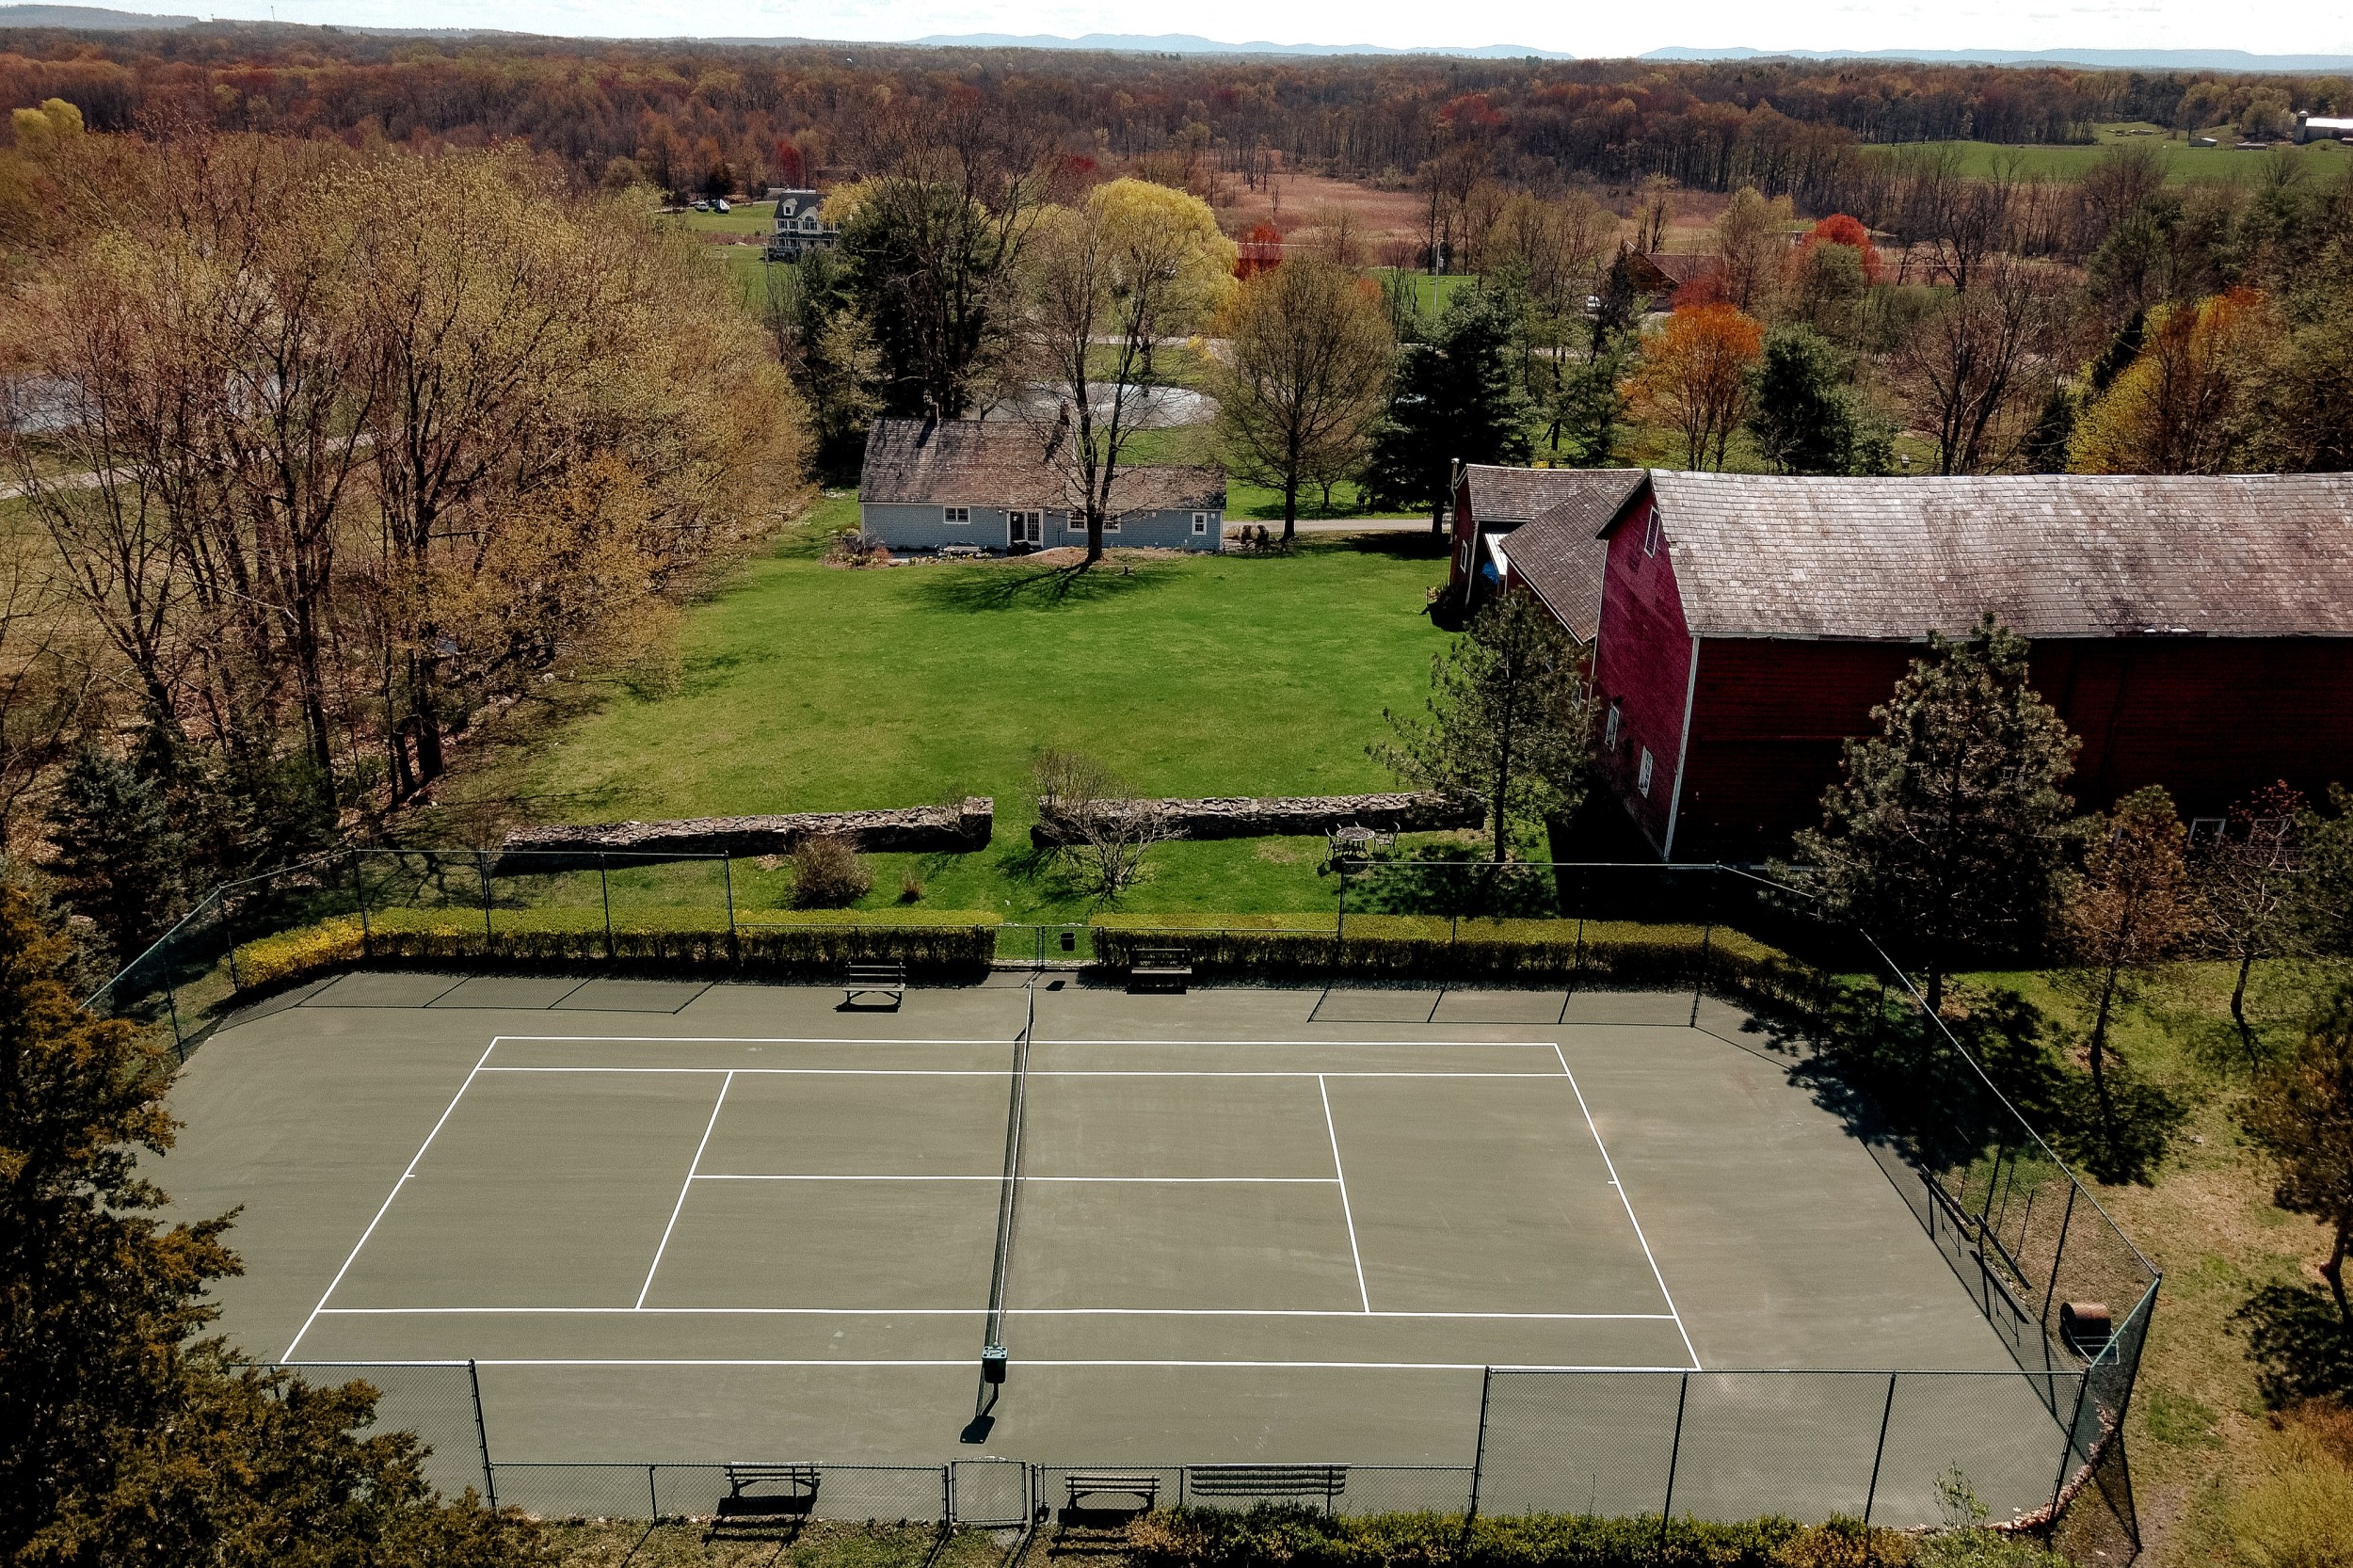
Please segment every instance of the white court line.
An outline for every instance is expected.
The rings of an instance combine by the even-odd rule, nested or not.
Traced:
[[[906,1046],[1000,1046],[1009,1043],[1006,1038],[942,1037],[904,1038],[846,1037],[628,1035],[622,1034],[502,1034],[498,1042],[701,1044]],[[1390,1040],[1270,1039],[1201,1039],[1155,1037],[1055,1038],[1035,1042],[1050,1046],[1212,1046],[1255,1047],[1305,1046],[1323,1048],[1381,1047],[1419,1047],[1470,1048],[1491,1046],[1548,1047],[1555,1043],[1549,1038],[1462,1041],[1428,1039]]]
[[[481,1367],[533,1368],[970,1368],[971,1357],[947,1359],[475,1359],[472,1364]],[[1033,1368],[1217,1368],[1484,1371],[1489,1363],[1336,1361],[1194,1360],[1092,1360],[1016,1358],[1019,1365]],[[1607,1364],[1513,1369],[1586,1372],[1618,1371],[1681,1372],[1690,1368],[1669,1366]],[[447,1361],[410,1361],[380,1360],[364,1363],[369,1366],[449,1366]]]
[[[1240,1176],[1045,1176],[1021,1175],[1015,1179],[1023,1182],[1076,1184],[1228,1184],[1333,1185],[1337,1178]],[[689,1178],[701,1181],[800,1182],[1003,1182],[1002,1174],[987,1175],[754,1175],[702,1173]]]
[[[1363,1315],[1369,1315],[1371,1311],[1347,1191],[1341,1165],[1336,1128],[1323,1079],[1318,1075],[1319,1092],[1325,1116],[1335,1166],[1335,1179],[1338,1185],[1352,1250],[1352,1256],[1359,1285]]]
[[[421,1144],[337,1272],[312,1312],[279,1360],[290,1360],[302,1340],[406,1183],[414,1176],[417,1165],[500,1042],[495,1035]]]
[[[649,1290],[676,1223],[694,1183],[701,1156],[715,1127],[732,1080],[731,1072],[723,1082],[709,1121],[696,1151],[684,1182],[637,1298],[635,1305],[641,1308]]]
[[[937,1069],[859,1067],[771,1067],[704,1065],[530,1065],[484,1068],[491,1074],[591,1074],[708,1076],[734,1073],[745,1076],[818,1076],[997,1078],[1010,1075],[1006,1068]],[[1550,1079],[1550,1071],[1404,1069],[1032,1069],[1029,1077],[1079,1078],[1214,1078],[1221,1077],[1310,1078],[1320,1077]]]
[[[989,1308],[760,1307],[510,1306],[469,1306],[324,1308],[321,1315],[374,1317],[435,1316],[775,1316],[986,1317]],[[1096,1317],[1099,1316],[1349,1319],[1525,1321],[1673,1321],[1670,1314],[1602,1313],[1490,1313],[1449,1311],[1361,1311],[1351,1309],[1228,1309],[1116,1307],[1078,1307],[1070,1308],[1006,1308],[1004,1317]]]
[[[1568,1080],[1609,1173],[1609,1184],[1618,1191],[1626,1213],[1641,1244],[1691,1360],[1691,1370],[1703,1368],[1658,1267],[1644,1236],[1628,1196],[1598,1132],[1597,1127],[1557,1042],[1554,1049],[1560,1058],[1563,1074]]]

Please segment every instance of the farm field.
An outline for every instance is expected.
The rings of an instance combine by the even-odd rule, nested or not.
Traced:
[[[1322,793],[1393,787],[1363,748],[1383,733],[1382,708],[1419,711],[1431,659],[1448,640],[1422,613],[1426,589],[1443,581],[1446,561],[1418,535],[1309,540],[1291,557],[1149,558],[1078,574],[1019,560],[846,571],[824,563],[828,539],[856,519],[854,501],[830,497],[722,593],[686,616],[676,681],[660,693],[619,692],[538,745],[514,750],[444,796],[535,820],[592,821],[913,805],[969,792],[997,799],[996,841],[987,853],[959,856],[876,856],[869,908],[895,904],[911,876],[934,906],[995,910],[1009,919],[1063,918],[1086,911],[1030,849],[1031,758],[1045,746],[1100,756],[1140,792],[1158,794]],[[1321,840],[1274,840],[1164,845],[1123,909],[1321,910],[1332,901],[1331,883],[1316,875]],[[789,874],[758,872],[739,901],[780,898]]]
[[[2212,148],[2191,147],[2187,136],[2169,133],[2153,126],[2121,124],[2098,126],[2093,143],[2075,145],[2013,145],[1977,141],[1918,143],[1868,149],[1874,152],[1895,154],[1921,148],[1957,147],[1963,152],[1961,173],[1982,177],[2013,161],[2024,174],[2061,180],[2079,179],[2117,148],[2145,148],[2156,152],[2170,183],[2178,184],[2254,181],[2273,157],[2290,160],[2304,169],[2308,177],[2341,174],[2353,164],[2353,148],[2326,142],[2282,147],[2266,153],[2237,150],[2232,144],[2230,132],[2217,132],[2220,144]],[[2129,135],[2134,131],[2155,132],[2151,135]]]

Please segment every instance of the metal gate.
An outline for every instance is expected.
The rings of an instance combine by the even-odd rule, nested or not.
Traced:
[[[953,1461],[950,1467],[951,1520],[956,1526],[982,1528],[1016,1528],[1031,1523],[1034,1503],[1031,1465],[1018,1460],[984,1458]]]

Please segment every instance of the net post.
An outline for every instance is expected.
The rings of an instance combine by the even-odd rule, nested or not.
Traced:
[[[1657,1549],[1663,1558],[1667,1544],[1669,1526],[1671,1522],[1673,1494],[1679,1462],[1680,1437],[1683,1427],[1690,1373],[1685,1370],[1680,1377],[1676,1419],[1671,1449],[1670,1461]]]
[[[1883,1462],[1885,1443],[1889,1429],[1899,1372],[1891,1370],[1874,1459],[1861,1522],[1867,1528],[1875,1506],[1877,1484]]]
[[[609,963],[615,959],[614,936],[611,918],[607,854],[600,851],[598,855],[598,865],[604,930],[605,955]]]
[[[467,1363],[479,1451],[484,1474],[486,1495],[489,1508],[494,1513],[498,1508],[494,1471],[487,1438],[487,1431],[479,1384],[477,1362],[470,1357]]]

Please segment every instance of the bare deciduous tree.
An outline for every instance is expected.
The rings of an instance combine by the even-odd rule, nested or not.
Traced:
[[[1032,768],[1042,823],[1049,824],[1076,888],[1082,895],[1104,903],[1114,900],[1144,876],[1147,851],[1178,836],[1176,827],[1161,802],[1134,797],[1125,783],[1100,760],[1085,754],[1048,749],[1037,753]]]
[[[2054,380],[2066,313],[2064,282],[2035,264],[1999,258],[1979,265],[1976,288],[1958,295],[1918,325],[1898,348],[1894,361],[1897,382],[1915,426],[1932,433],[1937,442],[1939,473],[1976,473],[2003,467],[2015,457]]]

